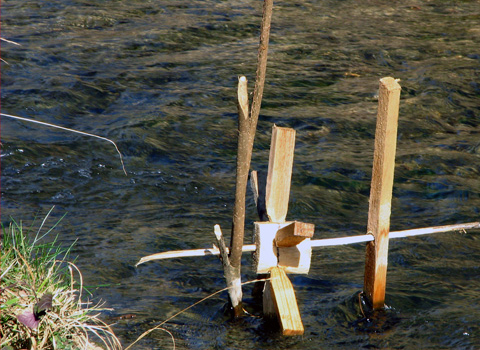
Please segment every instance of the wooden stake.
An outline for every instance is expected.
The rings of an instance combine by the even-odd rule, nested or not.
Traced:
[[[277,316],[277,312],[274,303],[272,293],[272,289],[271,284],[268,280],[264,283],[263,294],[263,302],[262,300],[263,306],[263,316],[267,318],[276,318]],[[270,276],[267,273],[266,276]]]
[[[277,127],[274,124],[272,132],[266,190],[266,208],[269,221],[274,222],[281,223],[285,222],[286,215],[288,210],[288,204],[290,192],[290,186],[292,174],[294,149],[295,147],[295,129]]]
[[[364,283],[364,291],[373,309],[380,309],[384,307],[386,282],[391,204],[395,162],[399,101],[401,88],[397,81],[389,76],[380,80],[379,98],[372,177],[367,231],[373,235],[375,240],[367,244]]]
[[[271,271],[271,279],[268,284],[270,285],[265,288],[271,288],[270,293],[273,300],[273,303],[276,310],[283,335],[301,335],[304,333],[304,329],[297,303],[293,287],[284,270],[279,267],[274,267]],[[268,303],[267,305],[267,311],[268,309]]]

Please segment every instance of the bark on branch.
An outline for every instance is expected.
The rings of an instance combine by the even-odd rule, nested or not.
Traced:
[[[273,4],[273,0],[265,0],[264,2],[258,58],[256,80],[251,111],[248,115],[248,102],[245,109],[246,77],[240,77],[239,82],[239,92],[243,95],[238,97],[239,123],[239,130],[235,202],[234,209],[230,259],[233,266],[240,266],[244,234],[245,206],[245,199],[253,145],[263,93],[266,71],[268,47]]]
[[[264,0],[263,10],[257,68],[255,85],[252,103],[252,108],[249,112],[247,84],[247,79],[243,76],[239,78],[238,91],[238,98],[237,102],[238,106],[239,123],[238,128],[238,145],[236,179],[236,187],[231,239],[230,252],[227,263],[223,258],[225,276],[227,283],[230,288],[229,293],[235,317],[239,317],[243,315],[241,282],[240,284],[242,250],[244,239],[245,205],[248,177],[255,134],[263,94],[266,70],[269,38],[273,4],[273,0]]]

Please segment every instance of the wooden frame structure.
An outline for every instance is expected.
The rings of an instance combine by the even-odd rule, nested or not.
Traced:
[[[364,293],[373,310],[384,308],[389,239],[415,236],[440,232],[461,231],[480,228],[480,222],[414,229],[394,232],[389,232],[395,158],[400,94],[401,88],[397,80],[390,77],[380,79],[379,99],[372,178],[367,229],[368,234],[327,239],[312,240],[315,225],[296,221],[286,221],[292,172],[295,141],[295,129],[273,126],[268,172],[265,182],[255,170],[251,172],[250,180],[260,220],[254,223],[254,244],[244,245],[241,252],[254,252],[255,270],[258,275],[270,274],[270,278],[265,284],[263,292],[263,304],[264,316],[277,316],[283,335],[302,335],[304,330],[293,287],[286,273],[308,274],[312,255],[312,248],[366,242],[366,253],[364,283]],[[221,255],[221,250],[228,251],[223,242],[223,248],[213,248],[165,252],[143,257],[136,265],[154,260],[192,256]],[[216,241],[221,235],[219,226],[215,224]]]

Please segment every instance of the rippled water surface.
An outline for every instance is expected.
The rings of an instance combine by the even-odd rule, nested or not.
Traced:
[[[93,294],[115,310],[105,314],[106,320],[131,312],[137,318],[120,322],[114,327],[125,345],[162,320],[225,286],[221,264],[216,257],[176,259],[133,267],[140,257],[160,251],[208,247],[214,242],[213,225],[219,223],[229,233],[234,192],[237,123],[235,100],[237,75],[246,74],[253,90],[261,9],[261,1],[193,1],[85,0],[39,1],[11,0],[2,2],[2,37],[21,44],[2,43],[1,89],[2,112],[27,117],[112,138],[124,156],[128,175],[124,176],[113,144],[2,117],[1,129],[2,146],[1,213],[4,224],[11,216],[28,224],[55,206],[50,224],[66,213],[57,231],[64,246],[78,240],[73,253]],[[272,124],[296,128],[297,133],[294,169],[288,218],[316,224],[316,238],[365,234],[376,118],[378,80],[386,75],[401,79],[402,89],[391,230],[478,221],[480,209],[480,10],[479,1],[293,1],[275,1],[265,91],[254,149],[252,168],[266,170]],[[315,249],[309,276],[292,276],[305,328],[305,336],[285,338],[256,316],[231,323],[223,312],[227,298],[225,291],[194,307],[167,324],[181,349],[321,349],[387,348],[410,349],[480,349],[480,231],[445,233],[390,242],[387,301],[390,308],[373,323],[363,319],[356,300],[363,284],[364,244]],[[171,336],[158,330],[141,341],[138,349],[170,349]],[[246,306],[253,315],[261,314],[248,284],[244,289]],[[252,196],[248,196],[247,231],[256,217]],[[254,279],[250,256],[244,255],[244,280]]]

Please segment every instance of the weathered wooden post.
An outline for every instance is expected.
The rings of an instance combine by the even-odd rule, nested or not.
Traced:
[[[401,87],[394,78],[388,77],[380,79],[379,98],[375,140],[374,158],[372,176],[367,231],[374,236],[374,241],[367,242],[364,284],[364,292],[373,309],[380,309],[384,307],[385,301],[386,277],[387,269],[391,204],[394,174],[399,104]]]

